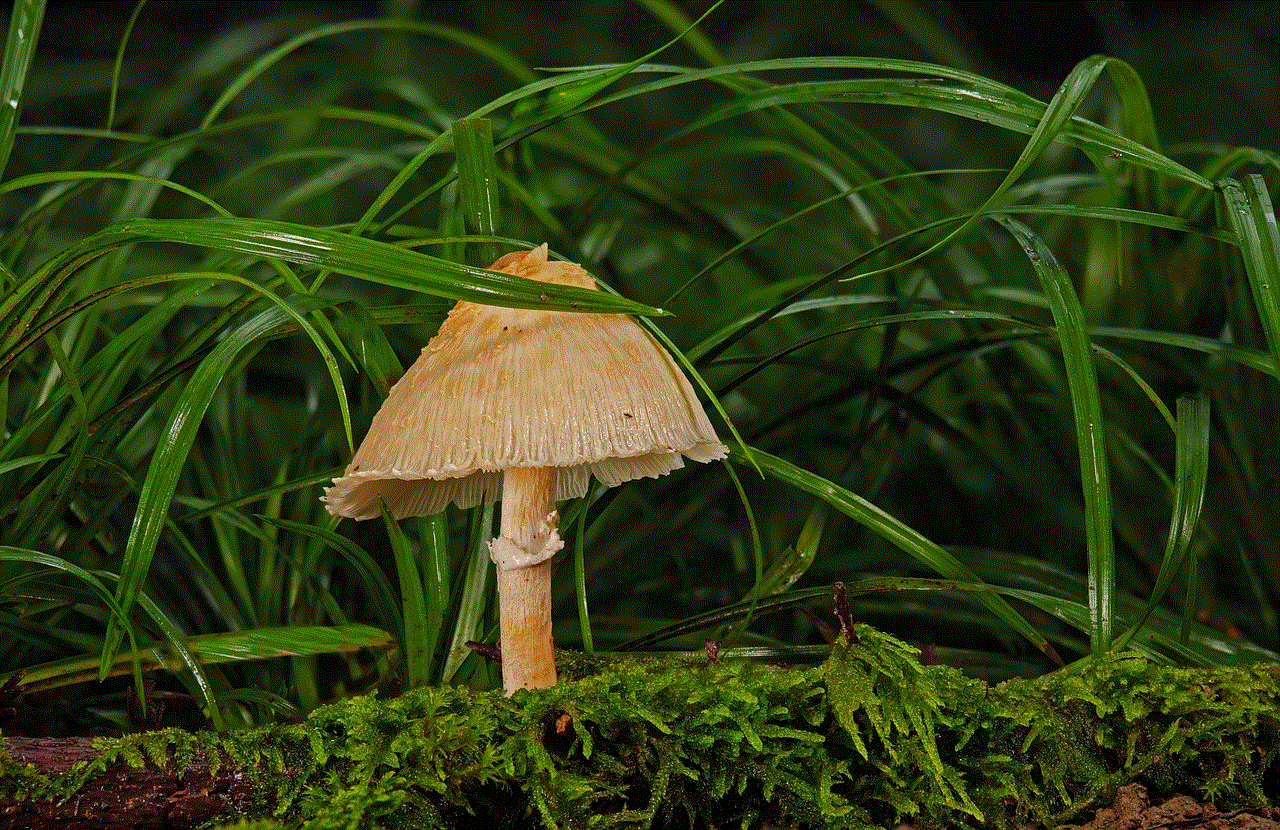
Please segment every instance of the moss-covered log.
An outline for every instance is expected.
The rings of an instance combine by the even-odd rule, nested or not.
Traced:
[[[0,770],[0,810],[57,818],[136,772],[176,784],[163,801],[202,791],[229,821],[244,816],[315,830],[364,827],[709,826],[889,827],[904,819],[922,826],[1049,826],[1077,819],[1109,801],[1121,785],[1138,781],[1156,797],[1180,792],[1234,810],[1280,801],[1280,666],[1200,669],[1158,667],[1134,655],[1118,655],[1032,680],[1013,680],[991,687],[944,666],[921,666],[914,649],[862,626],[854,645],[837,644],[825,666],[787,669],[744,663],[564,660],[566,681],[555,688],[517,693],[513,698],[455,688],[418,690],[389,701],[366,697],[322,708],[301,724],[223,735],[163,731],[95,742],[93,761],[41,765],[38,755],[8,753]]]
[[[64,798],[5,798],[0,801],[0,830],[26,830],[30,828],[78,827],[87,830],[177,830],[197,827],[230,812],[249,812],[262,805],[256,780],[234,764],[210,763],[207,755],[201,752],[179,764],[169,757],[158,763],[136,764],[121,756],[103,764],[104,751],[108,758],[115,754],[111,748],[99,748],[88,738],[12,738],[4,740],[4,750],[12,763],[23,765],[33,775],[64,783]]]

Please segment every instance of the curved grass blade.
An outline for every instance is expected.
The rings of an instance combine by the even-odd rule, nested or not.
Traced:
[[[302,626],[268,627],[187,637],[180,642],[200,666],[295,656],[306,656],[330,653],[352,653],[363,649],[386,650],[394,644],[393,638],[382,630],[364,624],[349,624],[340,626]],[[95,681],[99,676],[99,655],[85,654],[44,663],[28,668],[23,685],[31,692],[51,690],[76,683]],[[180,659],[175,659],[171,644],[156,643],[139,648],[141,671],[161,670],[179,673],[186,667]],[[119,656],[108,667],[107,676],[118,676],[132,671],[130,658]]]
[[[1280,365],[1280,233],[1271,199],[1264,180],[1259,174],[1250,174],[1241,181],[1226,178],[1218,183],[1227,205],[1227,216],[1238,237],[1241,253],[1252,290],[1256,309],[1264,335],[1273,359]]]
[[[1208,396],[1178,398],[1172,518],[1165,552],[1160,564],[1150,598],[1140,617],[1115,643],[1115,649],[1123,648],[1140,630],[1153,610],[1159,605],[1190,550],[1192,539],[1199,517],[1207,485],[1210,429]]]
[[[437,665],[435,658],[444,624],[445,610],[448,604],[450,584],[449,530],[446,516],[442,513],[418,518],[419,536],[419,545],[424,561],[422,572],[424,585],[425,607],[424,649],[426,658],[429,681]]]
[[[336,333],[351,355],[362,374],[370,379],[381,397],[385,398],[390,388],[403,374],[403,366],[391,345],[376,316],[380,309],[367,309],[358,303],[348,302],[341,304],[334,309],[333,325]]]
[[[305,324],[297,311],[282,304],[260,313],[228,334],[199,364],[176,404],[159,443],[154,452],[139,495],[139,503],[125,549],[116,598],[126,613],[141,587],[167,518],[168,510],[186,459],[206,410],[230,367],[245,349],[278,326],[290,321]],[[114,626],[109,629],[103,652],[102,670],[113,660],[120,641],[119,631]]]
[[[1244,664],[1276,661],[1277,654],[1248,642],[1233,639],[1209,627],[1196,623],[1189,624],[1186,639],[1180,634],[1184,621],[1166,609],[1157,608],[1148,619],[1147,632],[1143,637],[1129,643],[1127,647],[1157,661],[1196,665]],[[1001,594],[1024,601],[1083,631],[1091,627],[1091,610],[1087,604],[1073,600],[1032,590],[1005,588],[998,589]],[[1135,611],[1138,600],[1134,598]]]
[[[56,556],[33,550],[8,546],[0,546],[0,562],[15,562],[64,572],[73,576],[90,589],[110,612],[113,620],[119,621],[132,642],[134,637],[133,628],[113,595],[94,574],[73,563]],[[28,572],[5,582],[4,593],[12,592],[18,583],[13,580],[23,581],[34,577],[34,572]]]
[[[510,104],[516,105],[500,147],[506,147],[528,134],[586,109],[586,103],[608,86],[633,71],[646,60],[679,41],[679,36],[649,55],[627,64],[590,67],[555,77],[537,79],[517,74],[528,81],[525,85],[479,107],[467,115],[467,120],[484,117]],[[443,135],[433,140],[403,167],[372,203],[355,225],[353,231],[358,234],[370,227],[374,218],[430,157],[444,149],[447,137]],[[382,222],[381,228],[391,224],[404,212],[434,192],[434,188],[419,195]],[[690,28],[703,19],[724,0],[717,0]],[[447,179],[436,186],[443,187]]]
[[[1092,327],[1089,331],[1093,337],[1112,337],[1127,340],[1173,346],[1223,358],[1280,380],[1280,362],[1265,351],[1223,342],[1216,339],[1183,333],[1120,327]]]
[[[121,35],[112,72],[106,120],[106,132],[110,132],[115,121],[115,114],[120,85],[121,71],[124,59],[124,55],[136,21],[145,5],[146,0],[138,0],[129,18]]]
[[[613,312],[657,316],[665,312],[615,295],[569,286],[554,285],[450,262],[399,246],[338,231],[278,221],[241,218],[214,218],[199,220],[170,220],[140,219],[118,224],[86,239],[86,246],[114,246],[140,240],[167,241],[288,261],[399,288],[491,305],[585,312]]]
[[[401,644],[404,657],[405,682],[408,687],[415,688],[425,685],[429,681],[431,653],[428,646],[428,631],[430,627],[427,611],[428,602],[423,589],[420,570],[413,546],[390,513],[383,504],[382,514],[394,560],[399,583],[404,635]]]
[[[646,55],[624,64],[598,69],[564,84],[559,85],[541,101],[514,113],[507,132],[512,133],[522,132],[538,123],[560,120],[577,111],[611,85],[680,41],[688,30],[692,30],[725,1],[715,0],[686,30]]]
[[[211,199],[199,192],[173,181],[135,173],[115,171],[71,170],[29,174],[0,184],[0,194],[28,187],[59,182],[105,180],[117,180],[137,182],[159,187],[168,188],[191,198],[212,209],[224,217],[230,217],[231,213]]]
[[[1213,182],[1138,141],[1072,114],[1104,68],[1109,69],[1141,135],[1146,137],[1150,132],[1141,120],[1142,102],[1132,98],[1136,89],[1126,75],[1138,76],[1121,61],[1097,54],[1078,63],[1049,106],[1016,89],[976,74],[936,64],[884,58],[836,57],[784,58],[739,63],[696,70],[665,66],[645,65],[638,70],[668,73],[667,77],[591,101],[591,109],[678,85],[705,80],[724,82],[723,78],[748,79],[751,73],[806,70],[863,70],[896,72],[918,77],[902,79],[884,78],[807,82],[777,86],[752,78],[754,89],[747,91],[735,85],[735,99],[682,129],[676,135],[753,109],[837,100],[928,107],[991,123],[1014,131],[1034,134],[1029,149],[1037,142],[1038,125],[1051,123],[1050,138],[1092,153],[1120,152],[1127,162],[1149,169],[1155,173],[1186,181],[1209,191]],[[1067,108],[1065,119],[1053,109]]]
[[[34,55],[41,27],[45,5],[44,0],[15,0],[11,9],[10,24],[3,56],[0,60],[0,114],[0,180],[3,175],[12,148],[20,113],[24,86]]]
[[[126,668],[121,671],[133,670],[135,691],[140,697],[144,696],[136,637],[133,625],[126,612],[107,588],[94,574],[73,563],[55,556],[32,550],[0,545],[0,561],[18,562],[64,572],[72,575],[91,590],[110,612],[108,632],[118,631],[117,645],[121,637],[127,637],[130,644],[129,653],[118,660]],[[28,572],[9,580],[0,592],[6,594],[11,593],[17,584],[33,577],[35,572]]]
[[[959,321],[968,320],[1000,323],[1051,336],[1056,334],[1056,329],[1001,313],[958,309],[933,310],[908,312],[865,319],[814,335],[764,358],[743,357],[731,359],[719,358],[716,365],[728,365],[738,362],[752,363],[750,367],[715,390],[716,397],[721,397],[775,362],[784,361],[790,354],[830,337],[867,328],[931,321]],[[913,368],[939,355],[951,355],[961,348],[971,349],[974,353],[1006,344],[1011,345],[1027,336],[1023,331],[995,331],[966,344],[954,344],[921,353],[892,367],[893,371]],[[1273,370],[1265,354],[1230,348],[1210,339],[1170,334],[1171,343],[1239,359],[1246,364]],[[1090,344],[1092,352],[1121,368],[1141,390],[1173,429],[1174,418],[1158,395],[1139,373],[1112,351],[1096,344]],[[866,304],[868,297],[842,297],[820,298],[810,302],[796,303],[776,315],[783,316],[798,310]],[[1107,330],[1123,338],[1125,330]],[[1143,332],[1137,331],[1134,339],[1143,339]]]
[[[470,640],[479,640],[483,635],[483,619],[486,596],[489,592],[490,574],[493,569],[486,544],[493,528],[494,504],[490,502],[483,505],[479,511],[473,511],[472,529],[465,570],[459,574],[460,589],[452,592],[458,598],[454,620],[454,626],[441,676],[441,683],[450,683],[471,654],[465,643]]]
[[[663,642],[685,635],[741,621],[750,615],[758,618],[793,608],[818,599],[830,599],[832,589],[828,586],[820,586],[761,598],[756,601],[746,600],[707,612],[695,615],[621,644],[613,651],[624,652],[646,651]],[[704,651],[700,656],[705,661],[706,656]]]
[[[281,61],[284,57],[309,43],[328,37],[360,31],[403,31],[453,41],[489,59],[518,79],[529,80],[532,72],[511,54],[495,46],[492,42],[455,28],[439,24],[394,17],[384,19],[347,21],[319,27],[303,32],[255,61],[226,86],[223,92],[207,113],[201,126],[207,128],[236,96],[254,80]]]
[[[584,652],[591,655],[595,652],[593,635],[587,599],[585,554],[586,518],[590,494],[583,497],[578,511],[574,544],[574,557],[575,595],[578,614],[579,628]]]
[[[730,464],[725,461],[723,467],[733,484],[747,520],[752,549],[752,558],[754,566],[754,585],[747,595],[747,599],[754,608],[755,602],[763,592],[764,562],[764,554],[754,510],[739,478]],[[732,642],[741,627],[747,625],[751,617],[751,611],[740,624],[728,628],[719,639],[725,642]]]
[[[1110,649],[1112,640],[1112,598],[1115,582],[1115,557],[1112,530],[1112,510],[1106,444],[1101,407],[1101,398],[1092,357],[1092,349],[1081,306],[1070,278],[1041,238],[1011,218],[997,215],[996,220],[1010,232],[1029,258],[1038,277],[1054,318],[1072,400],[1083,491],[1089,574],[1090,639],[1093,656],[1100,656]]]
[[[944,578],[963,583],[981,584],[980,580],[964,565],[951,554],[910,527],[854,493],[791,463],[754,448],[750,453],[757,466],[764,474],[818,497],[834,508],[883,538]],[[1060,665],[1061,660],[1046,639],[1023,617],[1003,599],[990,593],[980,595],[979,599],[996,616]],[[741,445],[730,445],[730,459],[740,463],[747,458]]]
[[[826,522],[828,507],[827,502],[819,501],[812,508],[794,543],[785,549],[747,596],[765,597],[788,591],[810,567],[815,560]]]
[[[384,571],[369,554],[349,539],[327,528],[277,517],[258,515],[260,520],[295,533],[315,539],[338,553],[350,564],[359,578],[364,590],[369,593],[371,603],[376,616],[398,641],[404,640],[403,619],[395,593]]]
[[[200,663],[184,641],[183,634],[149,597],[141,591],[137,597],[137,604],[150,619],[165,640],[170,651],[185,670],[189,672],[205,709],[216,730],[221,731],[224,727],[224,722],[211,684]],[[146,709],[146,695],[138,695],[145,715]],[[176,665],[170,670],[176,673],[180,670]],[[130,654],[131,665],[136,658]]]

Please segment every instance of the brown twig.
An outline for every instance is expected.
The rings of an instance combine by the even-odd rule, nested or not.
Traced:
[[[846,588],[843,582],[836,582],[833,588],[833,594],[835,606],[834,611],[835,616],[839,619],[842,633],[845,639],[846,644],[852,644],[858,639],[849,607]]]

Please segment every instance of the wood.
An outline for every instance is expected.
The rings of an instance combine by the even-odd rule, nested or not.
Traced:
[[[125,830],[129,828],[175,830],[193,829],[218,817],[232,818],[262,804],[252,778],[224,757],[212,773],[207,758],[199,754],[187,764],[181,774],[172,760],[163,767],[151,765],[136,769],[123,762],[113,763],[87,781],[73,797],[61,803],[0,796],[0,830],[29,830],[37,828],[88,830]],[[77,764],[95,760],[98,756],[90,738],[5,738],[4,750],[11,758],[48,777],[65,773]]]
[[[519,688],[543,688],[555,685],[557,680],[551,614],[551,560],[536,565],[498,571],[503,686],[508,697]],[[505,471],[501,515],[501,535],[522,548],[533,552],[547,541],[544,532],[548,516],[558,520],[553,494],[554,468],[518,468]]]

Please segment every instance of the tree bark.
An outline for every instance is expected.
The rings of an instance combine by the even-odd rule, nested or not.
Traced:
[[[138,768],[119,760],[88,781],[72,796],[61,803],[45,800],[18,799],[7,793],[0,795],[0,830],[29,830],[33,828],[73,828],[77,830],[126,830],[130,828],[172,830],[196,827],[217,817],[234,817],[262,804],[253,778],[224,757],[219,758],[216,772],[211,772],[208,757],[198,753],[180,772],[172,757],[162,768],[151,764]],[[99,757],[89,738],[5,738],[4,750],[10,757],[41,775],[53,777],[69,771],[76,765]]]

